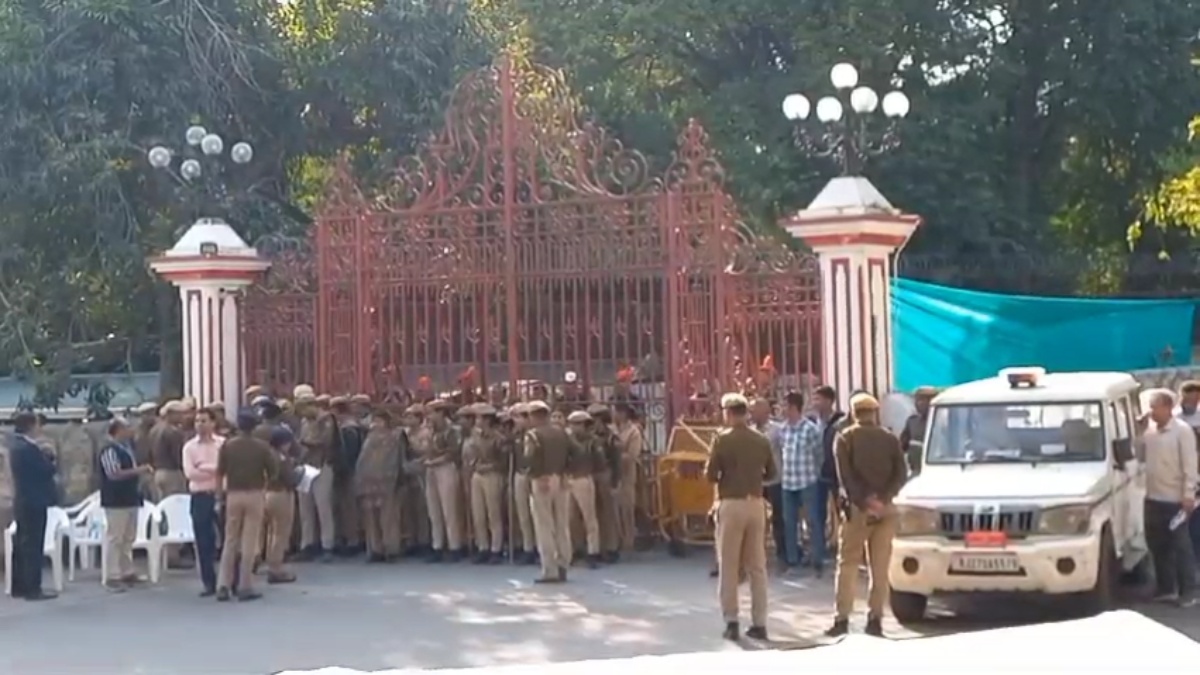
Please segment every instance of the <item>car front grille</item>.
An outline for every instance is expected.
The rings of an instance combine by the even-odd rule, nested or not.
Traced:
[[[940,510],[940,526],[943,534],[954,539],[962,539],[968,532],[987,531],[1003,531],[1010,537],[1017,538],[1027,536],[1033,532],[1036,524],[1036,514],[1035,510],[1016,508],[1012,509],[1000,508],[984,512],[971,509]]]

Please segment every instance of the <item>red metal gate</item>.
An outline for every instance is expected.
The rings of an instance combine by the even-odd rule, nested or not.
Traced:
[[[465,385],[503,388],[511,396],[540,382],[555,388],[570,371],[597,396],[608,396],[614,386],[629,386],[646,404],[651,419],[669,420],[684,412],[690,397],[744,387],[781,389],[809,385],[806,375],[818,372],[819,275],[812,256],[746,231],[722,185],[723,173],[698,122],[687,124],[670,167],[655,176],[644,159],[595,126],[579,123],[579,111],[561,76],[553,70],[500,63],[468,76],[455,91],[442,132],[402,164],[388,193],[367,199],[343,169],[331,184],[315,230],[314,349],[316,386],[328,392],[380,391],[388,387],[454,389]],[[249,373],[270,369],[267,326],[248,322],[247,331],[265,331],[251,339]],[[291,296],[261,294],[262,303],[291,302]]]

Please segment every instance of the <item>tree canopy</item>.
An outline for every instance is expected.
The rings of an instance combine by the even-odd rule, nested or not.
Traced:
[[[1188,124],[1200,109],[1200,75],[1192,62],[1200,20],[1197,0],[839,0],[474,0],[470,3],[424,0],[0,0],[0,125],[0,337],[0,369],[37,382],[40,402],[51,404],[74,385],[70,374],[126,368],[178,370],[178,296],[146,272],[147,257],[168,247],[195,214],[179,183],[148,167],[146,150],[157,143],[180,149],[189,123],[255,145],[255,161],[229,175],[229,220],[248,239],[307,231],[334,158],[349,156],[363,186],[385,181],[396,161],[437,128],[449,93],[461,75],[507,51],[565,70],[595,119],[660,165],[668,161],[677,132],[688,118],[700,118],[713,137],[746,220],[763,232],[811,199],[832,167],[796,150],[779,102],[794,90],[813,98],[832,92],[828,68],[841,60],[857,65],[863,82],[880,90],[901,87],[913,102],[899,150],[870,164],[868,174],[894,203],[926,219],[908,254],[944,261],[930,277],[1006,290],[1014,257],[1069,269],[1041,285],[1022,278],[1019,290],[1035,292],[1170,292],[1134,274],[1146,257],[1191,260],[1200,223],[1200,171]],[[990,272],[959,279],[964,268]]]

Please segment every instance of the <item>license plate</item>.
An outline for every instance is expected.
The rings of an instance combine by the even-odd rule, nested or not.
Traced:
[[[1019,574],[1021,570],[1019,558],[1015,555],[1007,555],[999,554],[987,555],[957,554],[951,556],[950,565],[950,572],[973,574]]]

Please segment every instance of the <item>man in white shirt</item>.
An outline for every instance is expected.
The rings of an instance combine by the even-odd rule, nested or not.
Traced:
[[[1200,381],[1186,381],[1181,385],[1179,406],[1175,411],[1175,416],[1190,426],[1197,435],[1198,443],[1200,443]],[[1200,513],[1194,511],[1189,523],[1190,537],[1192,544],[1194,555],[1200,559]]]
[[[1175,397],[1169,390],[1154,390],[1149,395],[1150,413],[1138,421],[1146,426],[1139,444],[1145,468],[1146,494],[1144,515],[1146,538],[1155,567],[1156,599],[1186,607],[1195,605],[1195,557],[1186,523],[1171,523],[1180,513],[1191,514],[1195,508],[1200,460],[1197,456],[1196,435],[1192,428],[1174,415]]]

